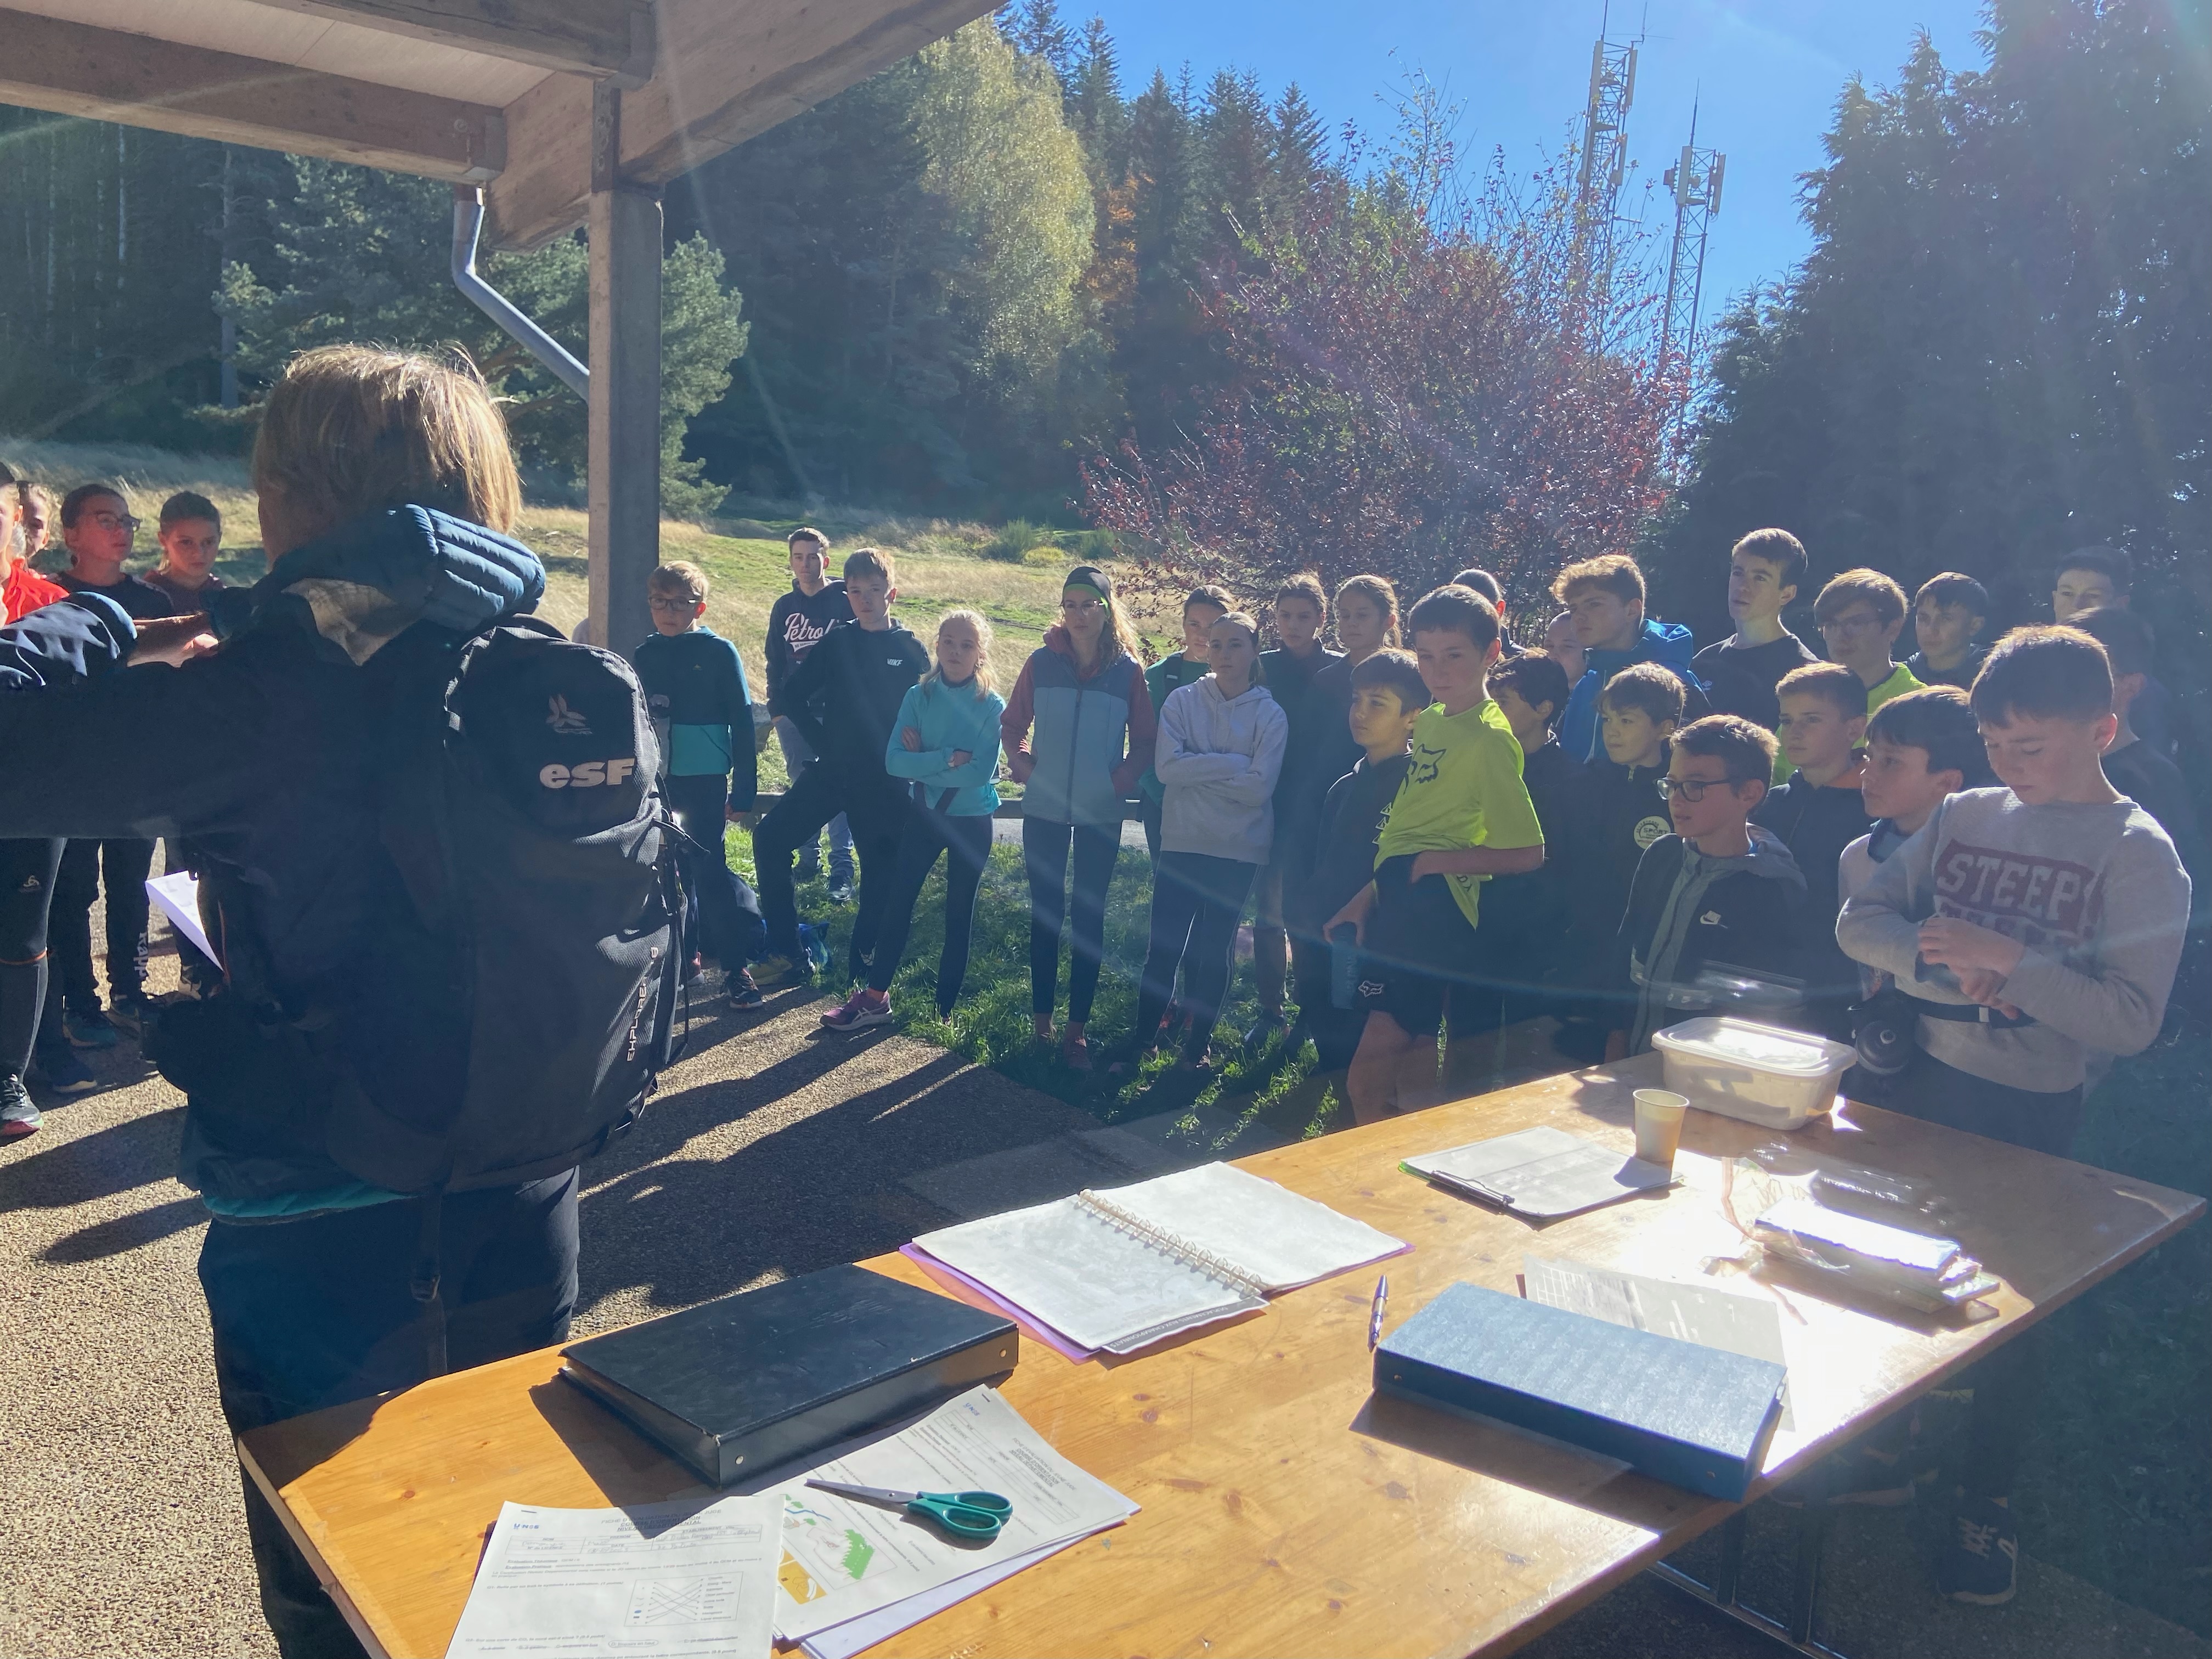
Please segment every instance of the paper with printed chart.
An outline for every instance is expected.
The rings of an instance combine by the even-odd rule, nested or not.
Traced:
[[[446,1659],[490,1659],[495,1656],[558,1656],[562,1659],[651,1656],[657,1659],[765,1659],[773,1644],[781,1498],[769,1493],[707,1501],[690,1499],[622,1509],[574,1510],[504,1504]]]
[[[776,1633],[784,1642],[808,1640],[840,1625],[922,1597],[900,1629],[944,1605],[933,1593],[1000,1566],[1008,1568],[1125,1520],[1138,1506],[1057,1454],[994,1389],[978,1386],[893,1436],[854,1449],[781,1482],[782,1554],[777,1574]],[[1012,1510],[1000,1534],[987,1543],[955,1541],[930,1522],[894,1507],[853,1499],[805,1486],[809,1477],[894,1490],[937,1492],[991,1491],[1007,1498]]]

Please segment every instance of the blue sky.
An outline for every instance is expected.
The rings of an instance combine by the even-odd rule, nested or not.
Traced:
[[[1713,223],[1707,259],[1705,319],[1717,315],[1721,300],[1785,273],[1810,247],[1797,204],[1797,175],[1823,161],[1820,142],[1841,88],[1854,72],[1877,85],[1893,80],[1918,29],[1927,30],[1948,65],[1978,68],[1979,0],[1615,0],[1609,33],[1619,40],[1646,30],[1629,130],[1632,176],[1624,210],[1644,179],[1655,185],[1688,136],[1693,97],[1698,100],[1698,142],[1728,155],[1722,211]],[[1200,82],[1224,63],[1255,71],[1271,95],[1295,79],[1332,129],[1349,118],[1376,131],[1390,119],[1382,95],[1416,68],[1443,82],[1465,111],[1460,137],[1468,154],[1483,155],[1503,144],[1509,163],[1522,172],[1563,143],[1586,98],[1592,45],[1601,31],[1601,0],[1060,0],[1072,23],[1099,11],[1117,40],[1127,94],[1139,90],[1157,64],[1173,76],[1186,60]],[[1662,198],[1648,210],[1671,222],[1671,205]]]

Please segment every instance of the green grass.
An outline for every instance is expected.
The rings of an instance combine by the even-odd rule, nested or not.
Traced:
[[[1057,1051],[1037,1048],[1031,1037],[1027,885],[1018,847],[995,846],[979,896],[963,993],[949,1021],[936,1018],[936,982],[944,930],[945,877],[942,863],[923,890],[891,997],[900,1028],[1109,1121],[1199,1106],[1217,1107],[1238,1125],[1260,1124],[1284,1137],[1303,1138],[1349,1123],[1340,1086],[1309,1077],[1312,1050],[1286,1055],[1278,1049],[1249,1061],[1237,1051],[1237,1036],[1259,1017],[1250,963],[1240,963],[1215,1042],[1219,1069],[1198,1089],[1174,1074],[1168,1057],[1151,1061],[1132,1079],[1109,1079],[1105,1066],[1128,1037],[1148,937],[1151,861],[1142,851],[1122,851],[1109,896],[1103,963],[1088,1031],[1097,1069],[1087,1078],[1058,1064]],[[833,968],[824,989],[841,988],[844,951],[854,912],[829,905],[821,883],[800,888],[801,917],[829,927]],[[749,837],[731,836],[732,866],[752,878]],[[1063,943],[1058,1024],[1066,1009],[1068,947]]]

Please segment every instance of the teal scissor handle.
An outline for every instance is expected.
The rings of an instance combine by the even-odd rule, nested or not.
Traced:
[[[997,1536],[1012,1508],[1009,1500],[998,1493],[983,1491],[956,1492],[920,1492],[904,1506],[908,1511],[930,1519],[951,1533],[964,1538],[988,1539]]]

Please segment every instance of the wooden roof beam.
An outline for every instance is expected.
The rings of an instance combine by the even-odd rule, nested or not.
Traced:
[[[992,0],[799,0],[789,5],[740,5],[727,0],[659,0],[657,71],[643,89],[623,94],[620,174],[626,183],[657,186],[893,64],[993,9]],[[592,89],[586,81],[550,76],[507,107],[512,166],[486,189],[489,235],[502,248],[531,248],[582,222],[589,187]]]
[[[468,183],[484,183],[500,173],[507,155],[503,113],[498,109],[121,32],[0,9],[0,102]]]
[[[555,70],[639,85],[651,74],[654,56],[653,9],[650,0],[258,0],[259,3],[296,13],[319,15],[434,40]]]

